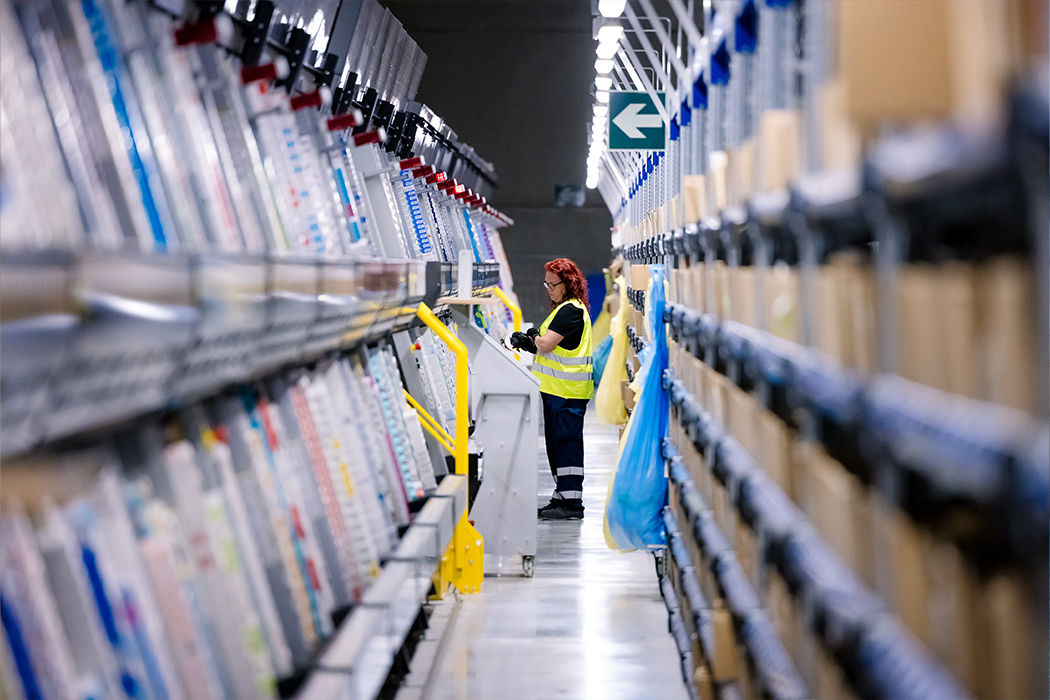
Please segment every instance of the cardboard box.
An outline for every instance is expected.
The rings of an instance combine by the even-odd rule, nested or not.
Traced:
[[[709,366],[694,356],[692,359],[698,380],[697,390],[694,395],[705,411],[710,412],[712,403],[711,392],[712,381],[711,376],[713,372]]]
[[[700,554],[699,548],[696,549],[698,565],[695,567],[702,592],[710,607],[714,608],[722,603],[718,586],[716,581],[706,561]],[[712,664],[715,659],[711,659]]]
[[[839,4],[839,52],[842,77],[845,81],[847,112],[866,137],[875,134],[881,124],[913,124],[957,118],[979,124],[988,124],[1000,116],[1006,84],[1019,65],[1021,39],[1017,22],[1018,3],[984,0],[901,2],[893,0],[853,0]]]
[[[735,532],[732,528],[732,521],[731,514],[735,511],[729,502],[727,490],[719,480],[713,477],[711,483],[712,497],[708,502],[713,512],[715,521],[719,529],[729,542],[734,542]]]
[[[978,293],[979,315],[982,321],[979,333],[982,348],[981,395],[985,400],[1035,413],[1037,409],[1039,387],[1037,379],[1040,375],[1036,370],[1036,315],[1032,269],[1023,259],[1003,257],[985,263],[978,273]]]
[[[720,214],[727,207],[727,179],[728,157],[726,151],[711,151],[708,156],[709,160],[706,178],[707,190],[707,215],[712,216]]]
[[[817,349],[845,365],[848,354],[847,347],[849,326],[844,323],[846,314],[845,304],[849,301],[843,297],[843,289],[846,284],[837,266],[820,266],[815,272],[814,278],[815,334],[815,344]]]
[[[864,541],[867,536],[869,516],[866,490],[856,476],[850,473],[839,463],[828,456],[820,446],[810,445],[806,448],[808,473],[807,477],[808,493],[805,510],[816,528],[829,543],[862,579],[871,582],[874,576],[869,554],[869,549]]]
[[[893,515],[896,511],[896,507],[884,499],[877,490],[873,488],[869,498],[872,526],[870,539],[875,579],[875,591],[886,603],[889,609],[894,610],[897,606],[897,596],[896,579],[893,569]]]
[[[712,678],[716,682],[723,682],[735,679],[738,675],[736,655],[736,641],[730,612],[724,608],[723,602],[720,598],[711,602],[712,607],[711,614],[714,628],[715,644],[715,652],[711,661]]]
[[[872,543],[871,532],[873,525],[873,512],[872,499],[874,495],[874,489],[866,486],[857,478],[851,475],[851,488],[852,492],[850,516],[854,535],[853,539],[855,551],[855,571],[868,586],[874,587],[876,581],[874,554],[872,550]]]
[[[1022,574],[1012,571],[1000,571],[992,576],[983,585],[978,606],[980,628],[977,637],[986,641],[978,647],[978,680],[975,694],[981,698],[1026,698],[1043,697],[1047,695],[1045,616],[1037,611],[1045,605],[1045,589],[1039,592],[1029,589]],[[1039,624],[1044,632],[1037,635],[1035,625]]]
[[[942,325],[938,316],[937,289],[937,274],[931,265],[906,265],[899,270],[897,292],[897,329],[898,341],[897,360],[898,372],[902,377],[943,390],[948,386],[947,369],[940,331]]]
[[[765,288],[768,325],[769,332],[790,342],[799,342],[800,333],[798,271],[782,263],[777,263],[766,270]]]
[[[821,142],[823,166],[826,171],[855,169],[861,164],[862,144],[860,132],[848,114],[846,99],[846,85],[842,76],[833,76],[818,87],[818,106],[821,116]]]
[[[648,266],[636,264],[631,266],[630,273],[630,287],[635,290],[646,290],[648,285],[649,275]]]
[[[709,669],[705,666],[700,666],[694,671],[693,682],[696,688],[700,700],[716,700]]]
[[[818,651],[818,642],[806,621],[806,615],[801,605],[792,598],[791,603],[791,629],[789,633],[795,637],[796,656],[794,659],[796,668],[809,688],[811,693],[815,695],[819,680],[817,659]]]
[[[845,293],[847,306],[846,313],[849,325],[846,366],[865,372],[876,372],[879,366],[875,270],[868,264],[851,263],[844,266],[843,273],[846,285]]]
[[[757,160],[757,145],[755,137],[749,137],[738,148],[727,150],[727,201],[729,207],[742,207],[755,191],[758,165]]]
[[[979,376],[976,286],[975,270],[970,264],[954,262],[935,267],[924,263],[902,267],[898,277],[898,367],[901,376],[938,389],[974,398],[979,396]]]
[[[947,542],[937,542],[932,545],[927,555],[925,570],[929,582],[927,606],[930,628],[930,649],[963,684],[972,690],[978,686],[978,644],[979,630],[976,618],[978,608],[980,585],[975,572],[965,561],[961,552],[955,545]]]
[[[761,443],[759,461],[767,475],[793,500],[797,500],[792,480],[792,437],[786,424],[770,411],[763,408],[758,412],[758,427]]]
[[[739,321],[739,312],[737,304],[737,273],[740,268],[725,265],[722,280],[724,317],[730,320]]]
[[[751,327],[757,327],[756,294],[756,280],[755,267],[740,267],[733,270],[733,278],[731,284],[733,300],[732,304],[734,311],[734,320]]]
[[[777,109],[763,111],[760,122],[759,182],[763,191],[768,192],[778,191],[786,188],[794,182],[800,172],[801,164],[801,141],[800,118],[796,110]]]
[[[710,403],[708,409],[712,416],[713,420],[723,426],[728,425],[727,396],[727,388],[730,381],[725,376],[709,368],[708,372],[710,397]]]
[[[710,504],[713,498],[712,487],[712,478],[709,467],[705,459],[696,450],[691,441],[685,448],[685,453],[689,455],[688,465],[690,474],[698,491],[706,503]]]
[[[728,412],[728,429],[741,445],[753,458],[760,454],[757,424],[757,403],[754,398],[732,383],[727,383]]]
[[[762,571],[763,567],[762,556],[757,536],[753,530],[741,521],[736,528],[736,537],[734,543],[734,547],[737,553],[737,558],[748,577],[753,588],[757,591],[761,590]]]
[[[621,392],[625,407],[629,410],[633,410],[635,406],[635,395],[628,382],[623,380],[621,383]]]
[[[687,223],[697,223],[707,216],[706,180],[704,175],[685,175],[683,185],[684,215]]]
[[[702,263],[690,268],[690,285],[691,295],[689,307],[699,312],[706,312],[707,298],[707,292],[706,265]]]
[[[800,667],[799,644],[799,631],[794,612],[794,604],[786,582],[775,569],[769,569],[767,577],[767,585],[762,594],[762,601],[768,612],[771,621],[786,650],[796,667]]]
[[[943,320],[944,325],[939,342],[945,350],[947,391],[972,398],[980,398],[979,382],[976,286],[975,269],[970,263],[950,262],[943,265],[939,271],[938,292],[941,310],[937,317]]]
[[[714,306],[709,310],[720,319],[733,319],[732,300],[730,294],[729,273],[726,264],[720,260],[715,260],[712,265],[713,281],[713,301]]]
[[[792,451],[790,463],[791,469],[791,481],[793,489],[794,501],[805,514],[812,520],[812,514],[814,507],[812,503],[811,471],[809,467],[813,444],[800,439],[792,442]]]
[[[927,578],[925,570],[926,553],[930,550],[929,535],[924,530],[920,530],[909,517],[898,511],[890,514],[892,567],[896,584],[895,602],[897,615],[925,645],[929,646],[931,642],[930,626],[926,606],[929,595]]]
[[[763,688],[761,680],[752,681],[752,675],[749,662],[749,653],[746,646],[739,644],[736,648],[736,667],[738,670],[737,682],[740,694],[735,697],[740,697],[746,700],[760,700],[762,694],[756,694],[756,690]]]

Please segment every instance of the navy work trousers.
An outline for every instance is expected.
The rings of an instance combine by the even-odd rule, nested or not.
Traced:
[[[543,408],[546,450],[551,471],[557,484],[551,501],[572,509],[583,509],[582,492],[584,473],[584,442],[583,437],[584,417],[588,401],[584,399],[569,399],[541,392]]]

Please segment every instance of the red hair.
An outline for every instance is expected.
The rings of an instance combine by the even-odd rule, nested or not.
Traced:
[[[555,273],[565,285],[565,300],[572,299],[580,300],[585,308],[589,310],[588,291],[587,283],[580,270],[574,262],[567,258],[559,258],[545,264],[545,271]],[[557,306],[552,301],[552,307]]]

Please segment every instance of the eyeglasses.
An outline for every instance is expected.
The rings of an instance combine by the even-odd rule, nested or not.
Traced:
[[[556,287],[564,283],[564,281],[560,281],[552,285],[546,281],[544,281],[543,284],[545,288],[549,291],[553,290]]]

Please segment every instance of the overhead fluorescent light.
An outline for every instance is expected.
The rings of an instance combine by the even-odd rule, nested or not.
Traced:
[[[614,66],[614,61],[610,59],[597,59],[594,65],[596,72],[600,75],[608,75],[612,70]]]
[[[596,54],[599,59],[611,59],[615,56],[619,49],[619,44],[614,42],[615,43],[600,43],[596,49]]]
[[[616,44],[622,35],[624,30],[619,24],[609,24],[601,27],[598,32],[597,37],[600,44]]]
[[[610,18],[618,18],[623,12],[626,4],[626,0],[599,0],[598,6],[599,8],[599,12],[603,17]]]
[[[610,89],[612,85],[612,78],[608,76],[597,76],[595,80],[595,85],[597,90],[601,90],[606,91]]]

